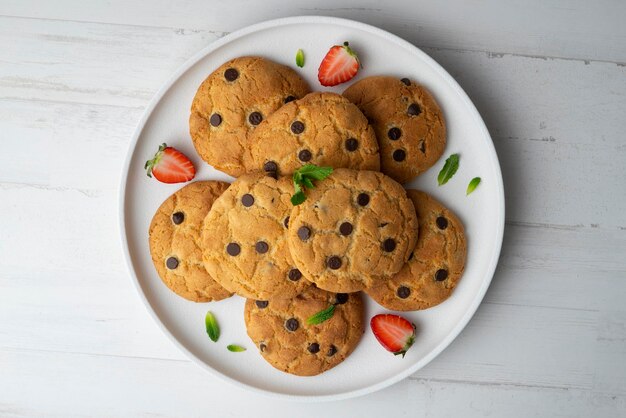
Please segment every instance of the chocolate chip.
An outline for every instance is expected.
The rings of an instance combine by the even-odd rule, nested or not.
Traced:
[[[404,286],[400,286],[397,290],[396,294],[397,294],[398,297],[402,299],[406,299],[410,294],[410,290],[408,287]]]
[[[333,345],[331,345],[328,350],[327,352],[327,356],[330,357],[337,353],[337,348]]]
[[[407,78],[402,78],[401,81],[402,82],[407,86],[410,86],[411,84],[410,80]]]
[[[302,278],[302,274],[298,269],[294,268],[290,270],[288,274],[288,278],[292,281],[297,281],[301,279]]]
[[[181,224],[184,220],[184,214],[181,212],[175,212],[172,216],[172,222],[177,225]]]
[[[287,96],[284,100],[284,102],[285,104],[290,102],[296,100],[296,97],[295,97],[291,95]]]
[[[392,156],[394,160],[395,161],[400,162],[404,161],[406,157],[406,153],[405,151],[401,149],[398,149],[393,152]]]
[[[263,167],[264,171],[269,172],[276,172],[278,169],[277,163],[273,161],[269,161],[265,163]]]
[[[435,280],[440,281],[441,281],[445,280],[448,276],[448,271],[444,269],[439,269],[435,274]]]
[[[287,227],[288,229],[290,217],[288,216],[284,219],[283,223],[286,229]]]
[[[311,231],[308,227],[304,226],[303,226],[298,229],[298,236],[302,241],[306,241],[311,235]]]
[[[257,300],[255,303],[258,308],[263,309],[267,307],[269,303],[268,301]]]
[[[231,82],[237,79],[239,75],[238,71],[236,69],[232,68],[228,68],[224,73],[224,76],[227,81],[231,81]]]
[[[253,205],[255,200],[253,196],[250,194],[247,194],[243,195],[241,200],[243,205],[246,207],[249,207]]]
[[[173,270],[177,268],[179,264],[179,262],[177,258],[173,257],[169,257],[166,261],[166,265],[168,269]]]
[[[439,216],[436,220],[436,225],[437,225],[439,229],[443,230],[447,228],[448,224],[448,220],[444,217],[443,216]]]
[[[250,114],[248,118],[250,124],[254,125],[258,125],[262,122],[263,118],[263,116],[258,112],[254,112]]]
[[[278,176],[276,171],[268,171],[270,172],[266,172],[266,176],[269,177],[276,179],[278,179]]]
[[[240,253],[241,249],[239,245],[236,243],[229,243],[226,248],[227,253],[232,256],[236,256]]]
[[[392,127],[394,128],[389,129],[388,133],[388,137],[392,140],[398,140],[401,136],[402,133],[400,129],[396,127]]]
[[[262,343],[259,346],[259,350],[262,352],[264,352],[266,348],[266,344]]]
[[[335,303],[339,305],[344,304],[348,301],[349,297],[350,296],[346,293],[337,293],[336,295],[336,299]]]
[[[348,222],[345,222],[340,225],[339,230],[342,235],[346,236],[350,235],[353,230],[353,228],[352,224]]]
[[[421,110],[418,104],[414,103],[412,103],[407,109],[407,114],[410,116],[416,116],[420,114],[421,112]]]
[[[301,161],[306,162],[310,161],[312,157],[312,155],[310,151],[305,149],[306,150],[301,150],[298,155],[298,157]]]
[[[320,348],[318,343],[310,343],[307,349],[310,353],[314,354],[320,351]]]
[[[292,332],[297,330],[299,326],[299,324],[298,320],[294,318],[289,318],[285,323],[285,327],[287,330]]]
[[[369,203],[370,199],[369,195],[366,193],[360,193],[357,197],[357,203],[361,206],[365,206]]]
[[[260,241],[255,244],[255,248],[258,253],[262,254],[266,253],[269,249],[269,245],[266,242]]]
[[[383,243],[383,247],[384,251],[388,252],[392,252],[396,247],[396,243],[394,239],[390,238],[387,238]]]
[[[336,270],[340,268],[342,264],[340,257],[336,256],[332,256],[328,258],[327,262],[327,266],[331,269]]]
[[[350,138],[345,141],[345,148],[349,151],[353,151],[357,150],[358,146],[358,140],[354,138]]]
[[[303,123],[299,121],[294,121],[291,125],[291,131],[295,134],[300,134],[304,131],[305,127]]]
[[[222,121],[222,117],[219,114],[215,113],[210,116],[210,124],[215,127],[219,126],[220,125]]]
[[[414,256],[414,252],[411,252],[409,257],[408,260],[408,261],[412,260]]]

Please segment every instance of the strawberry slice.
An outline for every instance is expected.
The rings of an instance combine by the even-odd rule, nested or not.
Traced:
[[[347,41],[342,45],[335,45],[330,49],[322,61],[318,70],[318,79],[323,86],[334,86],[349,81],[357,74],[360,64],[357,54],[350,48]]]
[[[370,322],[371,329],[377,339],[385,349],[395,354],[404,356],[415,340],[415,325],[410,322],[406,319],[397,315],[389,314],[380,314],[373,317]]]
[[[186,182],[194,178],[195,174],[195,169],[192,163],[184,154],[172,147],[168,147],[164,142],[159,148],[157,152],[151,160],[146,161],[145,167],[148,177],[152,177],[152,174],[158,180],[164,183],[175,183]]]

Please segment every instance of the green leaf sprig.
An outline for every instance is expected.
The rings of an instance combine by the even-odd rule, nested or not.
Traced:
[[[297,53],[296,54],[296,65],[301,68],[304,66],[304,54],[302,49],[298,49]]]
[[[446,160],[444,166],[441,170],[438,175],[438,185],[440,186],[446,184],[454,175],[457,171],[459,167],[459,154],[452,154]]]
[[[309,317],[306,321],[308,325],[316,325],[326,321],[331,318],[334,314],[335,308],[334,304],[323,310],[320,311]]]
[[[205,317],[205,321],[206,331],[209,337],[213,342],[217,342],[220,335],[220,330],[216,320],[214,316],[211,311],[208,311]]]
[[[231,344],[227,346],[227,349],[232,352],[242,352],[246,351],[246,348],[235,344]]]
[[[295,192],[291,199],[292,205],[296,206],[302,204],[306,199],[304,192],[308,187],[310,189],[315,187],[313,180],[322,180],[328,177],[332,173],[333,169],[330,167],[321,167],[311,164],[307,164],[294,172],[293,177]]]
[[[469,183],[467,188],[466,195],[468,195],[472,193],[480,183],[481,182],[481,178],[479,177],[474,177]]]

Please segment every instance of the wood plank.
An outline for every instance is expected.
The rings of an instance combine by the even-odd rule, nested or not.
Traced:
[[[621,417],[626,410],[626,398],[622,395],[608,395],[588,390],[542,388],[502,385],[486,385],[426,379],[407,379],[388,389],[356,399],[336,402],[303,404],[295,402],[281,401],[244,391],[214,379],[189,362],[26,351],[0,350],[0,361],[5,379],[0,379],[0,413],[3,417],[18,418],[34,416],[61,417],[73,416],[116,417],[156,416],[161,417],[249,417],[314,417],[327,416],[330,411],[349,411],[350,416],[388,416],[391,409],[394,416],[427,417],[469,417],[504,416],[512,418],[534,416],[567,417]]]
[[[372,24],[397,34],[418,45],[534,55],[551,56],[626,62],[626,28],[621,24],[626,11],[623,3],[607,0],[592,2],[577,0],[564,3],[557,1],[504,2],[496,0],[487,0],[469,3],[462,0],[454,0],[441,3],[420,2],[419,6],[407,0],[382,3],[378,0],[363,0],[358,5],[348,0],[332,0],[283,2],[276,0],[265,2],[262,7],[255,7],[248,1],[222,1],[216,4],[198,1],[145,1],[126,2],[119,0],[90,4],[75,0],[67,0],[40,4],[36,7],[20,0],[11,0],[0,3],[0,15],[150,26],[158,26],[206,30],[231,31],[260,21],[281,17],[300,15],[325,15],[349,18]]]

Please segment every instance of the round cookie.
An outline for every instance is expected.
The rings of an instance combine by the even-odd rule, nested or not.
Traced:
[[[253,133],[251,137],[249,151],[246,155],[246,166],[249,171],[258,170],[275,171],[281,174],[290,174],[305,164],[380,171],[380,159],[376,137],[366,118],[357,107],[341,95],[328,92],[323,93],[315,92],[285,105],[264,120]]]
[[[149,229],[149,243],[152,260],[159,275],[164,283],[177,294],[191,301],[200,302],[217,301],[231,296],[231,293],[218,284],[205,269],[202,263],[202,251],[199,245],[200,234],[204,218],[217,198],[229,187],[228,183],[217,181],[198,181],[187,185],[180,189],[163,202],[152,219]]]
[[[374,128],[378,139],[381,157],[381,171],[401,183],[405,183],[435,164],[443,153],[446,142],[446,130],[444,118],[441,110],[430,93],[423,87],[405,78],[401,80],[393,77],[385,76],[372,76],[360,80],[344,91],[343,95],[360,108]]]
[[[259,349],[264,359],[277,369],[292,374],[302,376],[311,376],[319,374],[341,363],[356,347],[364,331],[364,310],[361,294],[335,294],[311,286],[308,290],[292,299],[285,299],[268,302],[249,300],[245,304],[244,316],[248,335]],[[307,324],[308,318],[334,304],[335,308],[333,316],[320,324],[312,325]]]
[[[355,292],[378,284],[398,272],[407,260],[417,241],[418,226],[414,207],[400,184],[379,172],[336,169],[329,177],[316,183],[316,187],[306,192],[307,198],[301,205],[295,206],[292,212],[288,233],[289,245],[294,262],[307,279],[314,282],[320,288],[335,292]]]
[[[195,147],[201,158],[219,170],[236,177],[246,172],[243,163],[244,151],[249,147],[249,137],[252,131],[266,118],[285,103],[302,97],[309,92],[309,88],[304,80],[292,69],[260,57],[240,57],[227,62],[208,76],[200,86],[193,100],[189,122],[191,136]]]
[[[420,191],[408,190],[408,195],[414,203],[417,212],[419,225],[419,237],[412,256],[399,273],[381,285],[366,291],[374,300],[387,309],[402,311],[427,309],[440,303],[449,297],[463,273],[466,255],[466,243],[463,226],[457,217],[432,197]]]
[[[293,189],[291,179],[284,177],[277,179],[260,172],[240,176],[214,204],[205,220],[202,233],[203,260],[207,271],[225,288],[243,297],[260,300],[267,300],[279,298],[292,298],[311,285],[302,275],[292,260],[287,243],[287,229],[292,206],[290,200]]]

